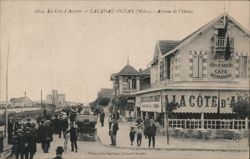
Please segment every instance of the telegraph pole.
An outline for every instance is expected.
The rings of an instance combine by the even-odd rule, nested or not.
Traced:
[[[8,72],[9,58],[9,42],[8,44],[7,59],[6,75],[6,98],[5,113],[5,135],[4,135],[6,138],[7,140],[8,135],[7,131],[8,133]]]
[[[42,88],[41,91],[41,111],[43,114],[42,106],[43,102],[42,101]]]

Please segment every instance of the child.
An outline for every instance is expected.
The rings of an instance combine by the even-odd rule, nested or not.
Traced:
[[[141,142],[142,138],[143,128],[141,124],[139,124],[137,132],[137,146],[141,146]]]
[[[129,133],[131,144],[132,146],[133,144],[136,132],[134,129],[134,127],[131,127],[130,133]]]

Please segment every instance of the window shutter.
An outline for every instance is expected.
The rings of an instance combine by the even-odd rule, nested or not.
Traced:
[[[193,78],[195,78],[199,77],[198,74],[199,76],[198,68],[198,64],[199,60],[198,59],[198,55],[194,55],[193,58]]]

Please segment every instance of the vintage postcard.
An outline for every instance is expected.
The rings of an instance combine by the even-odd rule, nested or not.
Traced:
[[[0,0],[0,158],[51,159],[157,159],[249,159],[249,118],[250,36],[250,6],[250,1],[116,1],[52,0]]]

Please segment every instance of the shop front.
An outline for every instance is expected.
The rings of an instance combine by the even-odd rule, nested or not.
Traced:
[[[156,119],[163,113],[165,113],[165,108],[167,103],[174,102],[178,102],[179,106],[173,113],[171,117],[178,119],[199,119],[203,115],[204,118],[211,119],[225,119],[234,117],[234,114],[232,110],[232,105],[234,104],[244,96],[248,96],[248,92],[247,88],[245,89],[232,89],[228,88],[214,89],[199,89],[190,87],[190,88],[174,88],[168,87],[170,88],[163,88],[159,90],[151,92],[150,91],[141,93],[142,94],[137,94],[136,99],[136,107],[140,110],[141,114],[141,118],[149,117],[150,118]]]

